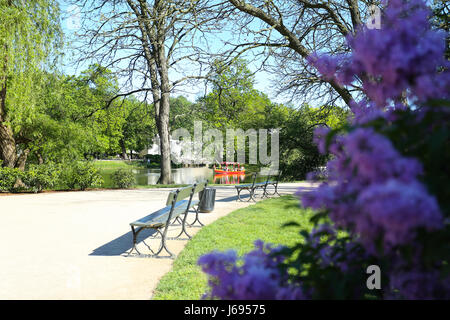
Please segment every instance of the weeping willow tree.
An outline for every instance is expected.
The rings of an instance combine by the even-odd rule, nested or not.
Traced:
[[[59,8],[56,0],[0,0],[0,134],[0,158],[3,166],[11,167],[24,168],[29,151],[25,146],[26,142],[22,133],[26,127],[31,125],[37,114],[36,107],[37,100],[42,82],[43,71],[47,70],[53,65],[58,49],[61,45],[61,32],[59,20]]]

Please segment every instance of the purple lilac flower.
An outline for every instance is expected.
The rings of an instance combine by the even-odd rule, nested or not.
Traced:
[[[364,90],[369,98],[382,108],[386,106],[390,100],[397,101],[406,91],[409,98],[418,100],[423,102],[430,98],[442,98],[449,97],[450,74],[446,72],[437,73],[437,66],[449,66],[444,57],[444,53],[446,49],[445,40],[446,34],[441,30],[431,30],[428,18],[432,14],[422,0],[390,0],[382,17],[383,25],[381,30],[364,28],[359,29],[354,37],[349,37],[348,43],[352,50],[352,71],[363,79]]]
[[[334,80],[341,84],[342,84],[344,80],[351,82],[354,76],[355,75],[351,74],[349,79],[344,77],[344,74],[340,74],[340,79],[336,78],[336,74],[343,70],[347,70],[350,62],[350,56],[347,54],[341,54],[333,56],[323,54],[313,53],[307,57],[306,60],[317,69],[325,80],[329,81]],[[346,72],[345,76],[349,75]]]
[[[201,256],[199,260],[199,264],[203,266],[204,271],[216,277],[220,276],[225,273],[228,273],[234,271],[234,266],[237,260],[237,255],[235,251],[231,250],[223,253],[221,252],[215,252]]]
[[[374,106],[382,109],[394,102],[406,98],[412,101],[423,102],[431,98],[450,98],[450,63],[444,58],[446,33],[442,30],[431,29],[429,21],[430,11],[422,0],[390,0],[383,13],[381,29],[369,29],[363,25],[354,35],[348,36],[347,41],[351,51],[351,56],[329,56],[324,54],[312,53],[308,60],[310,64],[314,65],[326,80],[334,80],[341,84],[350,84],[354,81],[354,77],[348,75],[355,75],[363,81],[363,90]],[[444,67],[444,71],[437,73],[438,67]]]
[[[334,159],[328,162],[327,167],[329,174],[329,181],[339,185],[332,187],[325,184],[318,189],[329,197],[333,192],[329,189],[344,191],[342,188],[347,191],[360,190],[361,187],[374,183],[385,181],[391,178],[397,178],[405,182],[414,181],[416,177],[422,173],[422,165],[415,159],[402,157],[387,138],[377,133],[371,128],[358,128],[347,135],[338,137],[329,149],[330,153],[334,155]],[[348,183],[357,184],[353,189]],[[312,200],[305,198],[306,202]]]
[[[350,104],[351,111],[353,112],[353,118],[349,120],[359,124],[363,124],[375,119],[380,118],[385,118],[386,114],[384,111],[379,108],[377,108],[375,104],[365,99],[364,99],[358,103],[354,101],[351,101]]]
[[[356,205],[360,208],[360,212],[355,218],[355,231],[360,235],[362,243],[368,248],[373,249],[371,245],[375,242],[374,236],[382,236],[385,250],[410,243],[415,239],[415,233],[418,228],[424,228],[428,231],[436,230],[443,227],[443,218],[435,198],[429,195],[422,185],[416,182],[412,183],[404,183],[394,179],[390,179],[385,183],[372,185],[361,192],[357,198]]]
[[[302,202],[304,206],[319,210],[324,209],[328,210],[331,219],[337,227],[344,228],[359,236],[362,243],[369,252],[375,253],[375,241],[383,237],[387,248],[407,243],[413,239],[416,229],[422,227],[429,231],[442,227],[442,217],[436,200],[427,193],[425,189],[417,180],[423,170],[421,164],[415,159],[402,157],[387,138],[374,132],[372,128],[358,128],[339,140],[339,146],[331,149],[335,151],[335,159],[328,163],[330,181],[319,186],[315,191],[302,195]]]
[[[391,106],[387,106],[383,109],[378,108],[375,103],[370,101],[366,99],[364,99],[359,102],[351,101],[350,103],[350,107],[353,114],[349,121],[357,125],[362,125],[367,123],[373,120],[380,118],[384,119],[390,122],[394,122],[396,119],[395,112],[399,110],[405,110],[407,107],[403,104],[398,102]]]
[[[309,192],[305,193],[300,189],[297,195],[301,197],[303,206],[318,210],[324,209],[330,207],[332,203],[336,197],[334,193],[334,189],[325,182],[324,182],[314,191]]]
[[[237,255],[235,251],[230,250],[224,253],[218,252],[214,252],[201,256],[198,261],[198,264],[202,266],[203,271],[211,276],[209,283],[211,289],[210,296],[215,297],[228,297],[233,295],[233,288],[237,280],[237,269],[235,265],[237,259]],[[215,279],[222,279],[221,286],[217,285]]]
[[[299,285],[291,285],[286,283],[287,278],[287,274],[280,274],[278,267],[279,263],[284,259],[281,255],[275,255],[282,247],[273,248],[269,244],[265,244],[261,241],[256,241],[254,250],[245,255],[242,259],[237,259],[237,254],[233,251],[229,251],[225,253],[216,252],[210,253],[201,257],[198,262],[202,267],[203,271],[210,276],[209,283],[211,290],[207,297],[214,298],[240,300],[244,299],[253,300],[299,299],[307,298]],[[243,261],[242,265],[238,266],[238,261]]]

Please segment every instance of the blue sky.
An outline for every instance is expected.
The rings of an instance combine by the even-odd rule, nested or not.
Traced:
[[[66,39],[74,39],[75,33],[78,30],[77,25],[77,12],[76,7],[68,5],[67,0],[58,0],[62,13],[63,18],[62,22],[62,26]],[[277,98],[271,88],[271,78],[272,76],[264,72],[258,72],[255,76],[256,81],[255,88],[267,94],[272,101],[279,102],[284,102],[279,98]],[[76,69],[73,59],[70,57],[75,53],[68,45],[65,50],[65,58],[63,64],[63,72],[66,74],[78,74],[89,66],[90,62],[88,62]],[[196,87],[190,86],[180,87],[181,91],[175,92],[174,95],[182,94],[192,101],[195,101],[195,98],[205,93],[205,89],[204,85],[199,85]],[[169,75],[174,79],[181,77],[177,72],[171,71],[173,72]],[[225,31],[219,36],[224,38],[231,36]],[[257,67],[253,64],[249,64],[249,69],[255,71]],[[214,44],[217,39],[211,39],[214,48]]]

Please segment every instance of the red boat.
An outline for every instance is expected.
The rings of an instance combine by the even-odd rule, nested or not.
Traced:
[[[243,182],[245,178],[245,173],[239,173],[237,174],[215,174],[213,179],[213,183],[217,183],[220,182],[220,184],[237,184]]]
[[[218,168],[214,164],[214,172],[218,174],[226,175],[231,174],[231,175],[236,174],[245,174],[245,169],[242,165],[242,168],[239,163],[235,162],[222,162]]]

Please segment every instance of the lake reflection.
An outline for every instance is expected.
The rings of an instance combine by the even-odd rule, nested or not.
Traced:
[[[250,173],[246,174],[232,175],[214,174],[214,170],[204,167],[199,168],[178,168],[172,169],[172,179],[174,180],[174,184],[192,184],[196,182],[207,180],[211,183],[220,184],[228,184],[251,183],[252,177]],[[135,175],[137,185],[153,185],[157,183],[160,175],[160,169],[147,169],[144,168],[140,169],[133,169],[132,171]],[[114,170],[102,170],[101,175],[103,176],[105,187],[113,187],[111,179],[111,176]],[[263,176],[257,176],[257,182],[264,181],[265,177]]]
[[[196,182],[207,180],[212,181],[214,173],[212,169],[204,167],[205,168],[182,168],[172,169],[172,177],[174,184],[192,184]],[[156,184],[159,178],[160,174],[160,169],[148,169],[143,172],[138,172],[136,176],[139,185],[149,185]]]

